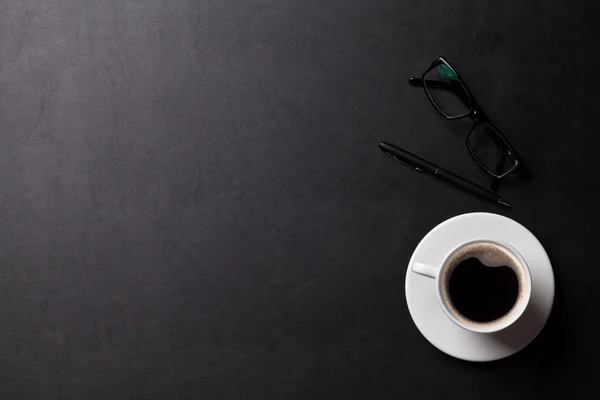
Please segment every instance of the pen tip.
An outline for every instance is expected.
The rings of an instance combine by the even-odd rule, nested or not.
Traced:
[[[510,208],[512,208],[512,205],[508,203],[508,202],[501,198],[498,200],[498,204],[500,204]]]

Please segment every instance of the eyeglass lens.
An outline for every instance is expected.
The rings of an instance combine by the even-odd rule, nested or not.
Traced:
[[[458,78],[450,68],[443,63],[432,68],[425,73],[423,77],[423,84],[425,89],[441,112],[447,116],[452,118],[467,115],[470,111],[468,104],[468,96],[466,90]]]
[[[516,161],[513,153],[497,131],[489,124],[485,123],[477,123],[473,128],[468,138],[468,145],[476,159],[490,172],[498,176],[504,175],[514,168]]]

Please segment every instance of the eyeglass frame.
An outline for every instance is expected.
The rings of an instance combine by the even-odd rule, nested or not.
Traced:
[[[474,121],[474,124],[466,138],[466,145],[470,155],[482,169],[494,178],[491,184],[492,188],[497,188],[499,181],[509,175],[526,171],[526,167],[514,148],[496,126],[486,117],[481,108],[472,95],[464,82],[456,71],[447,60],[440,56],[425,71],[420,79],[413,77],[409,78],[409,85],[423,88],[430,102],[439,113],[447,120],[456,120],[468,117]],[[474,134],[476,127],[481,124],[487,124],[498,136],[503,141],[514,160],[514,164],[512,168],[503,174],[496,174],[489,170],[476,156],[470,144],[470,140]],[[463,114],[452,116],[445,114],[436,103],[428,89],[426,82],[431,82],[431,88],[438,88],[453,91],[460,99],[469,110],[469,111]],[[462,90],[458,91],[453,87],[447,88],[438,86],[445,82],[426,81],[425,77],[430,71],[440,65],[444,65],[449,68],[454,75]]]

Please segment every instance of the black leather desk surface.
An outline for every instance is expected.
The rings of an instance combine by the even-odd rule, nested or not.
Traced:
[[[529,399],[542,395],[566,398],[576,388],[590,394],[597,389],[600,290],[599,69],[600,32],[594,6],[564,1],[525,2],[425,0],[316,1],[2,0],[0,8],[0,398],[5,399],[422,399]],[[474,211],[500,212],[527,226],[545,245],[556,270],[557,296],[549,326],[528,349],[504,361],[490,364],[463,363],[439,352],[422,337],[410,320],[403,291],[407,261],[418,242],[432,227],[451,216]],[[447,122],[437,115],[421,90],[407,86],[407,77],[418,74],[442,53],[455,65],[486,112],[519,150],[533,172],[530,182],[515,181],[500,191],[516,208],[507,212],[397,165],[380,153],[376,143],[386,139],[484,184],[487,179],[467,154],[464,142],[469,122]]]

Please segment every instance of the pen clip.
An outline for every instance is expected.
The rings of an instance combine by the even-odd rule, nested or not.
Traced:
[[[419,172],[423,172],[421,168],[411,165],[399,159],[386,151],[384,151],[384,155],[385,154],[398,162],[411,169]]]

